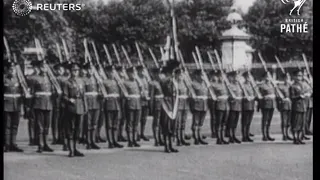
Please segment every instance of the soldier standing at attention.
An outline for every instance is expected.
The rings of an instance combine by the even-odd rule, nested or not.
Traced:
[[[250,137],[250,127],[253,117],[254,113],[255,99],[255,93],[252,85],[249,79],[249,72],[242,73],[245,80],[243,84],[244,89],[249,97],[245,98],[243,98],[242,105],[241,123],[242,141],[245,142],[253,142],[253,141]]]
[[[20,111],[21,110],[22,98],[21,99],[22,93],[22,88],[17,77],[14,63],[9,63],[7,64],[8,68],[8,74],[4,76],[4,114],[5,140],[4,152],[12,151],[13,152],[23,152],[23,150],[18,147],[16,143],[16,138],[18,131]]]
[[[177,146],[186,145],[184,146],[188,146],[191,144],[185,141],[185,129],[188,112],[190,110],[188,98],[188,93],[189,93],[186,85],[182,77],[181,71],[183,70],[179,69],[176,69],[174,73],[175,77],[176,81],[177,79],[179,94],[179,100],[178,111],[176,119],[177,122],[176,123],[177,125],[176,130]]]
[[[192,87],[194,90],[196,96],[192,99],[190,104],[192,113],[193,115],[192,124],[192,128],[191,128],[194,140],[194,144],[196,145],[200,144],[207,145],[208,143],[203,140],[202,141],[201,131],[208,108],[207,97],[208,99],[208,90],[201,76],[202,72],[201,70],[195,70],[194,75],[194,79],[192,83]]]
[[[126,98],[126,106],[125,104],[126,110],[126,117],[127,121],[126,128],[128,140],[128,147],[140,147],[140,145],[136,142],[137,130],[138,126],[141,116],[141,92],[142,92],[136,79],[135,78],[134,71],[134,67],[129,67],[127,70],[128,77],[129,79],[124,82],[124,86],[125,86],[128,92],[128,96]]]
[[[218,80],[213,87],[214,90],[217,97],[216,106],[215,113],[216,111],[216,123],[215,130],[217,133],[217,139],[216,144],[229,144],[228,142],[224,140],[224,136],[226,128],[226,124],[228,117],[229,106],[228,101],[229,94],[228,93],[227,87],[222,77],[222,73],[221,70],[218,70],[217,72]]]
[[[86,144],[89,142],[86,142],[87,139],[88,125],[86,120],[88,115],[88,112],[86,112],[80,120],[79,133],[79,137],[78,139],[80,144]],[[88,72],[87,68],[85,68],[86,63],[82,64],[79,64],[80,71],[79,76],[85,84],[87,82],[88,76]],[[72,65],[71,63],[70,65]]]
[[[216,138],[217,137],[217,133],[215,129],[216,121],[216,99],[209,98],[208,101],[208,106],[210,114],[210,122],[211,136],[212,138]],[[213,88],[218,81],[218,76],[217,78],[216,72],[215,70],[211,70],[208,74],[211,79],[210,78],[211,88]]]
[[[271,83],[272,79],[269,79],[268,73],[265,73],[263,77],[264,79],[263,83],[260,86],[260,91],[263,98],[261,101],[262,119],[262,133],[263,137],[262,140],[265,141],[274,141],[275,139],[270,137],[270,127],[273,116],[274,110],[276,107],[276,100],[275,89]]]
[[[308,74],[305,68],[303,71],[303,78],[302,82],[305,94],[305,98],[307,109],[305,116],[304,122],[303,137],[306,140],[310,140],[310,138],[305,135],[312,135],[311,131],[310,130],[311,123],[313,111],[313,96],[312,98],[313,93],[313,89],[311,83],[308,79]]]
[[[242,100],[243,92],[239,84],[240,83],[237,79],[238,73],[235,71],[233,71],[229,73],[230,89],[233,93],[235,96],[236,97],[231,97],[229,102],[230,106],[230,108],[228,122],[229,123],[227,131],[229,131],[230,136],[229,137],[229,143],[235,143],[233,142],[240,144],[241,142],[240,140],[236,138],[235,134],[238,122],[240,117],[240,113],[242,110]]]
[[[121,91],[120,93],[120,114],[119,118],[120,122],[119,123],[118,140],[120,142],[125,142],[128,140],[123,135],[123,131],[126,121],[126,117],[125,106],[126,98],[125,98],[123,93]],[[123,70],[123,66],[121,65],[117,65],[115,68],[123,82],[125,80],[125,76],[122,70]]]
[[[52,100],[52,93],[54,89],[52,85],[48,75],[46,66],[44,66],[44,61],[39,61],[35,64],[40,67],[40,73],[34,80],[31,87],[31,93],[33,97],[33,106],[35,115],[36,125],[38,129],[38,133],[36,135],[39,139],[38,144],[38,148],[37,152],[40,153],[43,151],[49,152],[53,152],[53,149],[50,148],[47,143],[47,138],[49,130],[51,118],[52,118],[53,103]]]
[[[123,145],[122,145],[117,142],[118,132],[117,132],[119,124],[120,119],[119,119],[121,111],[120,94],[120,89],[118,83],[113,76],[113,66],[106,66],[105,71],[106,69],[106,75],[108,79],[104,80],[104,85],[106,89],[107,93],[107,98],[105,99],[104,108],[105,115],[106,119],[106,132],[108,140],[108,147],[111,148],[115,147],[118,148],[123,148]]]
[[[303,121],[305,117],[305,113],[307,109],[304,92],[302,81],[303,77],[302,72],[298,70],[294,74],[294,82],[290,88],[290,95],[292,102],[292,117],[291,121],[293,137],[293,143],[296,144],[304,144],[306,143],[302,141],[302,136],[303,136],[302,132],[304,127],[303,126]]]
[[[279,88],[283,95],[284,95],[284,99],[282,100],[278,100],[278,108],[280,112],[281,116],[281,127],[283,138],[284,141],[289,140],[293,140],[289,135],[289,131],[291,116],[291,111],[292,103],[290,97],[290,86],[291,86],[288,78],[286,74],[282,74],[281,77],[281,79],[285,80],[283,84],[279,84]]]
[[[88,63],[84,65],[84,67],[87,71],[87,77],[85,80],[85,96],[87,104],[88,110],[86,118],[86,119],[83,120],[86,121],[87,127],[86,140],[87,146],[86,144],[86,149],[100,149],[100,148],[97,144],[96,145],[94,140],[96,133],[96,126],[98,121],[101,101],[103,98],[99,92],[100,91],[98,85],[97,79],[94,77],[93,72],[91,69],[91,65]]]
[[[173,116],[176,112],[173,111],[178,110],[174,108],[174,107],[176,103],[178,91],[178,84],[174,78],[173,75],[173,71],[177,66],[178,68],[179,63],[173,60],[169,60],[166,65],[162,69],[162,74],[163,72],[165,77],[160,81],[160,84],[162,88],[164,96],[161,114],[160,123],[161,128],[164,139],[164,144],[165,152],[168,153],[172,152],[177,153],[178,151],[177,149],[173,148],[172,143],[172,139],[174,135],[176,126],[176,121],[175,123],[176,117]]]
[[[145,141],[149,141],[149,140],[144,134],[146,124],[148,115],[149,113],[149,104],[148,104],[150,100],[149,91],[149,84],[148,80],[144,74],[144,67],[140,65],[136,67],[136,68],[138,72],[138,77],[142,83],[142,90],[145,95],[141,97],[141,111],[140,128],[140,133],[141,139],[143,139]]]
[[[72,63],[69,68],[71,69],[71,76],[65,84],[63,91],[63,96],[66,102],[67,102],[66,107],[67,114],[66,123],[66,132],[67,144],[69,151],[69,157],[78,156],[84,156],[84,154],[77,150],[76,146],[79,135],[80,124],[82,120],[83,116],[87,111],[87,107],[85,95],[85,83],[81,77],[79,77],[79,73],[80,69],[78,63]]]
[[[161,132],[159,128],[160,119],[162,102],[164,97],[160,83],[160,79],[159,75],[160,71],[159,69],[152,69],[153,79],[152,77],[153,81],[151,82],[150,91],[150,99],[151,97],[150,103],[150,107],[151,113],[153,116],[152,128],[153,132],[153,136],[155,140],[155,141],[154,145],[157,146],[162,145],[160,144],[164,142],[161,142]]]

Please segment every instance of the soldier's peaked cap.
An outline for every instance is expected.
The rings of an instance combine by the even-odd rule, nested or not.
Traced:
[[[111,65],[106,65],[104,69],[107,71],[109,71],[113,70],[113,67],[115,66]]]
[[[143,66],[141,65],[137,65],[136,68],[138,70],[142,70],[143,68]]]
[[[74,70],[80,70],[80,66],[79,63],[73,62],[69,64],[68,67],[69,69]]]
[[[176,74],[181,74],[182,70],[179,68],[177,69],[175,69],[174,72]]]
[[[236,76],[238,74],[237,71],[230,71],[232,72],[228,72],[228,76]]]
[[[134,72],[134,68],[135,67],[131,66],[127,68],[126,71],[129,72]]]
[[[116,65],[115,68],[117,70],[122,70],[123,66],[121,65]]]
[[[196,75],[201,75],[202,71],[201,69],[197,69],[195,70],[194,70],[193,74]]]

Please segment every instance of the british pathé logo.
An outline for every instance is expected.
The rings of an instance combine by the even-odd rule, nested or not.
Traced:
[[[281,33],[308,33],[308,25],[307,21],[302,18],[286,18],[284,22],[285,23],[281,23],[280,28]],[[296,10],[297,14],[297,16],[300,16],[300,11],[306,0],[281,0],[282,3],[287,5],[288,4],[292,4],[293,6],[293,7],[289,12],[290,17],[295,10]]]
[[[297,12],[297,15],[300,15],[300,10],[303,5],[304,4],[306,0],[282,0],[280,1],[284,4],[288,4],[290,3],[294,5],[292,9],[290,10],[289,15],[291,16],[294,10],[298,11]]]
[[[38,3],[33,6],[30,0],[15,0],[12,6],[14,13],[19,16],[25,16],[31,13],[32,10],[37,10],[37,11],[41,10],[48,11],[60,10],[65,11],[77,11],[82,10],[82,8],[86,5],[84,4],[66,3]]]

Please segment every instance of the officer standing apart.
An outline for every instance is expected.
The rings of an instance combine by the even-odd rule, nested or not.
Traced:
[[[81,77],[79,77],[80,69],[78,63],[72,63],[69,68],[71,69],[71,76],[65,84],[63,92],[63,96],[67,103],[66,106],[67,115],[66,122],[66,131],[67,143],[69,151],[69,157],[78,156],[84,156],[84,154],[77,150],[76,146],[79,135],[79,131],[81,120],[83,116],[87,111],[87,107],[85,95],[85,83]]]

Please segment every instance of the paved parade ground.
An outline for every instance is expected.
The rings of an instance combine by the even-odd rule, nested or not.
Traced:
[[[28,147],[27,136],[27,121],[21,121],[21,126],[19,130],[18,144],[26,151],[23,153],[5,153],[4,158],[4,180],[24,180],[28,179],[37,180],[147,180],[194,180],[198,179],[205,180],[312,180],[313,166],[312,141],[307,141],[307,145],[294,145],[290,142],[282,142],[280,132],[280,122],[279,115],[277,112],[272,123],[272,136],[276,138],[276,142],[262,142],[260,132],[260,114],[256,114],[251,130],[255,135],[254,139],[256,143],[247,143],[217,146],[215,143],[215,139],[207,138],[209,145],[205,146],[204,145],[185,147],[179,147],[180,153],[174,154],[175,153],[167,154],[163,152],[163,147],[153,147],[153,140],[150,142],[142,142],[142,148],[107,149],[107,143],[98,144],[104,149],[87,151],[84,145],[79,145],[79,149],[87,155],[82,158],[67,158],[67,152],[61,151],[61,146],[54,145],[55,153],[50,153],[36,154],[36,146]],[[210,133],[207,118],[204,130],[205,134]],[[151,135],[151,128],[148,128],[147,135]],[[148,123],[148,127],[151,127],[151,118]],[[190,129],[190,120],[187,127]],[[240,121],[238,128],[240,128]]]

